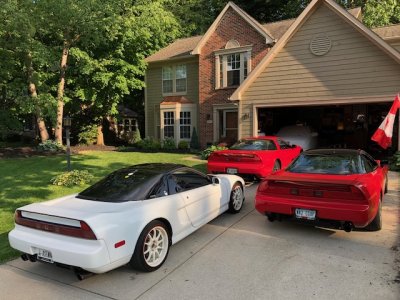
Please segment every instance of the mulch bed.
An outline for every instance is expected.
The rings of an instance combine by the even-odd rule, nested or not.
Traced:
[[[16,158],[21,157],[42,156],[65,155],[65,151],[49,152],[38,151],[35,147],[15,147],[17,148],[9,147],[0,148],[0,158]],[[117,148],[113,146],[103,146],[92,145],[88,146],[71,146],[71,153],[78,154],[83,151],[116,151]]]

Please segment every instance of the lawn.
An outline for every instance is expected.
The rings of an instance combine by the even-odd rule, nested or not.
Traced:
[[[12,159],[0,159],[0,172],[1,176],[0,189],[0,263],[11,259],[17,257],[19,253],[10,248],[8,241],[8,232],[14,227],[13,215],[16,208],[30,203],[53,199],[62,196],[75,193],[86,187],[86,186],[66,188],[49,184],[51,178],[66,170],[66,163],[65,156],[48,156],[46,157],[36,157]],[[88,151],[81,154],[72,156],[71,163],[73,169],[78,169],[87,170],[95,176],[95,182],[112,171],[123,167],[139,163],[158,162],[168,162],[179,163],[190,166],[202,171],[206,170],[206,162],[190,159],[193,155],[187,154],[156,153],[120,152],[110,152]]]

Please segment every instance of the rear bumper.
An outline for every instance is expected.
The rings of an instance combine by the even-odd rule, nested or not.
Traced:
[[[257,195],[255,201],[255,206],[256,210],[263,214],[267,214],[272,213],[285,215],[295,217],[295,209],[298,208],[307,209],[316,211],[316,221],[321,220],[329,220],[343,222],[351,222],[355,227],[360,228],[366,227],[371,222],[373,218],[370,205],[366,204],[362,204],[346,203],[315,201],[298,200],[294,199],[273,197],[264,195]]]
[[[44,249],[51,252],[52,256],[53,262],[81,268],[94,273],[101,273],[106,272],[118,266],[122,265],[127,262],[115,263],[111,263],[105,240],[89,240],[65,236],[29,228],[17,225],[9,234],[9,240],[11,247],[24,253],[34,255],[38,253],[38,249]]]
[[[223,162],[222,163],[218,162],[208,162],[207,167],[208,173],[219,174],[217,173],[222,173],[227,174],[227,170],[228,168],[232,168],[237,170],[237,175],[243,174],[248,175],[253,175],[259,178],[263,178],[271,173],[271,170],[267,170],[267,169],[263,164],[259,163],[249,164],[230,162],[227,163]]]

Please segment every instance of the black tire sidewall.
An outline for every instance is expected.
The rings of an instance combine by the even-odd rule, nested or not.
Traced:
[[[154,220],[145,226],[140,235],[137,241],[134,252],[131,259],[130,264],[134,268],[142,271],[149,272],[155,271],[161,267],[167,258],[168,256],[171,243],[171,238],[170,233],[168,229],[163,222],[158,220]],[[156,227],[162,227],[167,232],[168,238],[168,247],[166,255],[163,261],[157,266],[153,267],[148,265],[144,257],[143,250],[145,240],[149,232]]]

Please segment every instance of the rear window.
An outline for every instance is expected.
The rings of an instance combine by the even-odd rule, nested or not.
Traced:
[[[107,202],[119,202],[141,200],[145,199],[146,196],[154,185],[159,182],[161,175],[158,174],[145,169],[122,169],[112,173],[100,181],[96,183],[79,194],[77,197],[83,199]]]
[[[276,150],[276,146],[274,142],[271,140],[241,140],[236,143],[232,146],[229,148],[232,150]]]
[[[339,174],[343,175],[350,174],[356,174],[360,173],[360,170],[358,162],[358,156],[349,154],[340,155],[338,154],[302,154],[285,170],[295,173],[327,174]]]

